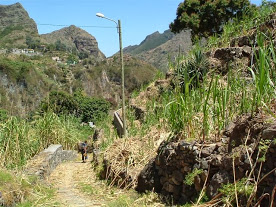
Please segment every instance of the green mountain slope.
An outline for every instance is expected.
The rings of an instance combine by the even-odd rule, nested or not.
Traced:
[[[19,2],[15,4],[6,6],[2,5],[0,5],[0,47],[5,47],[3,48],[9,47],[9,48],[14,46],[21,47],[26,47],[26,37],[29,36],[36,38],[38,37],[38,33],[37,26],[33,19],[30,18],[28,14]]]

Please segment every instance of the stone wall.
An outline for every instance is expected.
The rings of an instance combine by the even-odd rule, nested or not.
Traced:
[[[114,117],[113,122],[115,127],[117,131],[118,136],[121,137],[123,136],[123,122],[121,118],[122,110],[123,109],[119,109],[119,110],[114,112]]]
[[[260,171],[260,177],[259,181],[268,173],[267,177],[260,182],[258,186],[258,196],[266,192],[271,194],[276,184],[276,145],[275,141],[276,135],[276,123],[275,121],[270,124],[263,120],[259,117],[253,118],[249,116],[239,117],[236,122],[231,124],[225,132],[221,142],[209,144],[203,144],[187,142],[184,140],[179,141],[163,142],[159,148],[157,157],[149,163],[139,175],[137,189],[140,193],[149,190],[153,190],[166,196],[173,198],[173,202],[184,203],[195,201],[199,194],[205,184],[207,196],[211,198],[218,194],[218,190],[223,184],[234,183],[234,171],[235,173],[235,179],[238,180],[249,176],[257,180],[258,174]],[[195,174],[192,185],[186,184],[186,176],[194,171],[199,168],[201,173]],[[262,156],[266,158],[261,167],[259,161]],[[267,144],[259,144],[264,142]],[[263,146],[260,151],[260,146]]]
[[[43,179],[50,175],[53,170],[61,163],[64,161],[67,161],[75,159],[77,155],[75,151],[68,150],[64,150],[62,149],[62,145],[51,145],[46,149],[41,152],[30,160],[26,166],[25,171],[26,174],[31,175],[36,175]]]

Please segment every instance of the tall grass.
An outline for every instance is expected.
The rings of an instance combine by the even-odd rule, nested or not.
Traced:
[[[230,42],[232,38],[245,35],[253,28],[257,28],[267,20],[268,20],[270,15],[276,12],[276,8],[274,5],[270,5],[267,1],[263,1],[262,5],[260,7],[254,8],[249,8],[247,12],[244,13],[242,18],[240,19],[233,19],[231,20],[223,26],[223,32],[220,36],[216,35],[209,38],[208,45],[208,49],[216,47],[226,47],[230,46]]]
[[[83,127],[81,129],[79,122],[76,118],[70,117],[59,117],[53,113],[45,113],[42,117],[38,117],[31,122],[26,121],[16,117],[11,117],[7,119],[5,123],[1,123],[0,134],[0,156],[1,166],[9,168],[12,168],[24,165],[28,159],[50,145],[51,144],[62,144],[64,149],[73,149],[76,143],[80,140],[87,139],[87,137],[92,131]]]
[[[270,104],[271,101],[275,99],[275,64],[276,62],[275,49],[270,38],[263,33],[259,32],[257,38],[259,47],[255,51],[255,64],[246,72],[244,68],[230,68],[228,73],[225,77],[210,70],[198,87],[190,87],[194,78],[186,74],[188,70],[186,64],[179,64],[182,60],[177,60],[175,68],[177,79],[182,79],[185,83],[178,81],[174,93],[171,94],[171,101],[167,103],[166,111],[166,115],[172,131],[176,133],[181,132],[185,138],[199,138],[203,141],[209,138],[214,138],[219,137],[213,135],[219,135],[222,129],[236,116],[245,113],[255,113],[259,108]],[[180,76],[178,72],[183,72]],[[250,73],[252,77],[248,77]],[[182,62],[186,61],[184,58]],[[211,135],[214,137],[207,137]]]

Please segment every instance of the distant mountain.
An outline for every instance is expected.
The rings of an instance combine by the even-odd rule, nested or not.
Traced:
[[[161,35],[158,31],[153,33],[153,34],[147,36],[139,45],[131,46],[128,47],[124,49],[124,52],[132,55],[136,55],[141,53],[144,52],[148,51],[157,47],[164,43],[173,38],[174,34],[168,30],[167,30],[162,34]]]
[[[133,55],[134,56],[153,65],[159,69],[163,71],[168,71],[168,62],[169,58],[174,59],[179,53],[184,54],[188,52],[192,48],[191,33],[188,29],[178,34],[173,34],[170,30],[166,30],[165,32],[161,34],[157,32],[147,36],[144,41],[142,41],[139,45],[129,46],[124,49],[124,53]]]
[[[5,6],[7,5],[0,5],[0,47],[5,47],[5,48],[9,47],[18,46],[22,46],[22,47],[26,46],[26,38],[27,36],[31,36],[35,38],[38,38],[38,33],[37,26],[34,20],[30,18],[28,14],[25,9],[24,9],[20,3],[16,3],[16,4]]]
[[[70,26],[48,34],[39,35],[36,24],[20,4],[18,3],[10,6],[0,6],[0,47],[5,49],[17,47],[25,48],[29,47],[39,51],[41,55],[33,56],[16,55],[7,50],[6,54],[0,53],[0,108],[6,109],[12,114],[24,116],[36,108],[51,90],[65,91],[71,93],[81,89],[89,96],[95,96],[104,98],[109,101],[115,106],[121,102],[121,68],[120,59],[118,55],[108,58],[99,50],[97,41],[94,37],[85,31],[75,26]],[[125,55],[125,92],[128,97],[133,90],[139,89],[143,85],[150,83],[156,75],[157,69],[144,61],[126,54]],[[147,47],[142,51],[148,51],[160,44],[153,43],[151,47]],[[75,59],[74,63],[69,64],[68,60],[70,57]],[[87,56],[80,58],[79,54],[86,54]],[[152,42],[151,38],[148,38],[146,42]]]
[[[56,44],[60,40],[60,44],[64,44],[67,48],[71,48],[73,50],[77,50],[77,52],[82,53],[86,53],[87,55],[91,55],[95,57],[97,60],[101,60],[105,59],[105,55],[100,51],[98,47],[98,43],[94,37],[84,30],[81,29],[73,25],[61,29],[48,34],[45,34],[41,35],[41,41],[50,44]]]

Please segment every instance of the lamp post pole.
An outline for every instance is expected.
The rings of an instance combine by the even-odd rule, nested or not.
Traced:
[[[124,82],[125,82],[124,79],[124,65],[123,56],[122,39],[121,22],[122,21],[118,20],[119,39],[120,47],[121,66],[121,72],[122,72],[121,76],[122,80],[122,84],[121,88],[122,90],[122,111],[123,127],[123,136],[127,136],[126,125],[125,107],[125,94],[124,87],[125,89]]]
[[[108,20],[113,21],[117,26],[118,31],[119,35],[119,39],[120,55],[121,65],[121,69],[122,75],[121,73],[122,82],[121,86],[122,98],[122,109],[123,133],[122,135],[125,136],[127,136],[126,124],[125,107],[125,94],[124,87],[125,89],[124,80],[124,65],[123,56],[122,39],[121,22],[122,21],[118,20],[118,24],[115,20],[105,17],[102,13],[98,13],[95,15],[101,18],[104,18]]]

